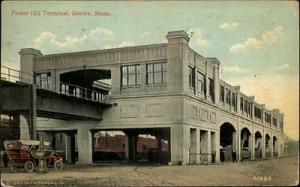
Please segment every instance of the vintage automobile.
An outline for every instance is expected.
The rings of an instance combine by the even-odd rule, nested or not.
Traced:
[[[26,172],[33,172],[36,168],[38,165],[38,160],[34,158],[31,154],[31,151],[39,149],[40,141],[30,140],[13,140],[9,141],[4,141],[5,152],[7,155],[7,159],[8,157],[10,167],[13,172],[16,172],[18,168],[24,168]],[[54,153],[46,160],[48,168],[49,167],[53,167],[57,170],[62,169],[63,165],[63,159],[55,153]],[[50,143],[48,142],[44,142],[45,147],[49,147]]]

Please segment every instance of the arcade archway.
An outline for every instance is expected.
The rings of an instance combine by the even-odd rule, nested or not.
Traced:
[[[224,162],[229,161],[236,160],[236,154],[237,150],[236,145],[236,131],[233,125],[229,123],[225,123],[221,125],[220,130],[220,161]]]
[[[251,134],[249,129],[245,127],[241,131],[241,160],[247,159],[251,158],[251,146],[252,148]]]
[[[258,159],[262,158],[262,136],[260,132],[258,130],[255,134],[255,158]]]
[[[270,138],[269,134],[266,134],[265,137],[265,157],[268,158],[271,156],[270,149],[270,145],[271,147],[270,142]]]

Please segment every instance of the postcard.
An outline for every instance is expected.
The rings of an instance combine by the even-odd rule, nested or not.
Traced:
[[[248,186],[299,185],[299,2],[293,1],[130,1],[4,1],[1,5],[1,69],[0,92],[0,123],[1,133],[0,150],[1,186],[222,186]]]

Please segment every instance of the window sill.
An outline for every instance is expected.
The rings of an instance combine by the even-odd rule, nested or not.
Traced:
[[[156,87],[167,86],[167,84],[165,83],[160,83],[156,84],[149,84],[145,86],[147,87]]]
[[[136,88],[140,88],[140,85],[133,85],[129,86],[121,86],[121,89]]]

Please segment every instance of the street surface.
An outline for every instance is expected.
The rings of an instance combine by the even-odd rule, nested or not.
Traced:
[[[1,170],[1,179],[4,184],[16,186],[193,186],[222,185],[245,185],[249,186],[274,185],[295,185],[299,184],[299,160],[298,156],[289,156],[289,157],[258,161],[248,161],[240,163],[228,163],[216,165],[197,165],[175,166],[157,166],[146,165],[102,164],[90,166],[84,166],[68,165],[61,171],[57,171],[50,169],[49,173],[44,174],[34,173],[26,173],[22,171],[17,173],[13,173],[7,168]]]

